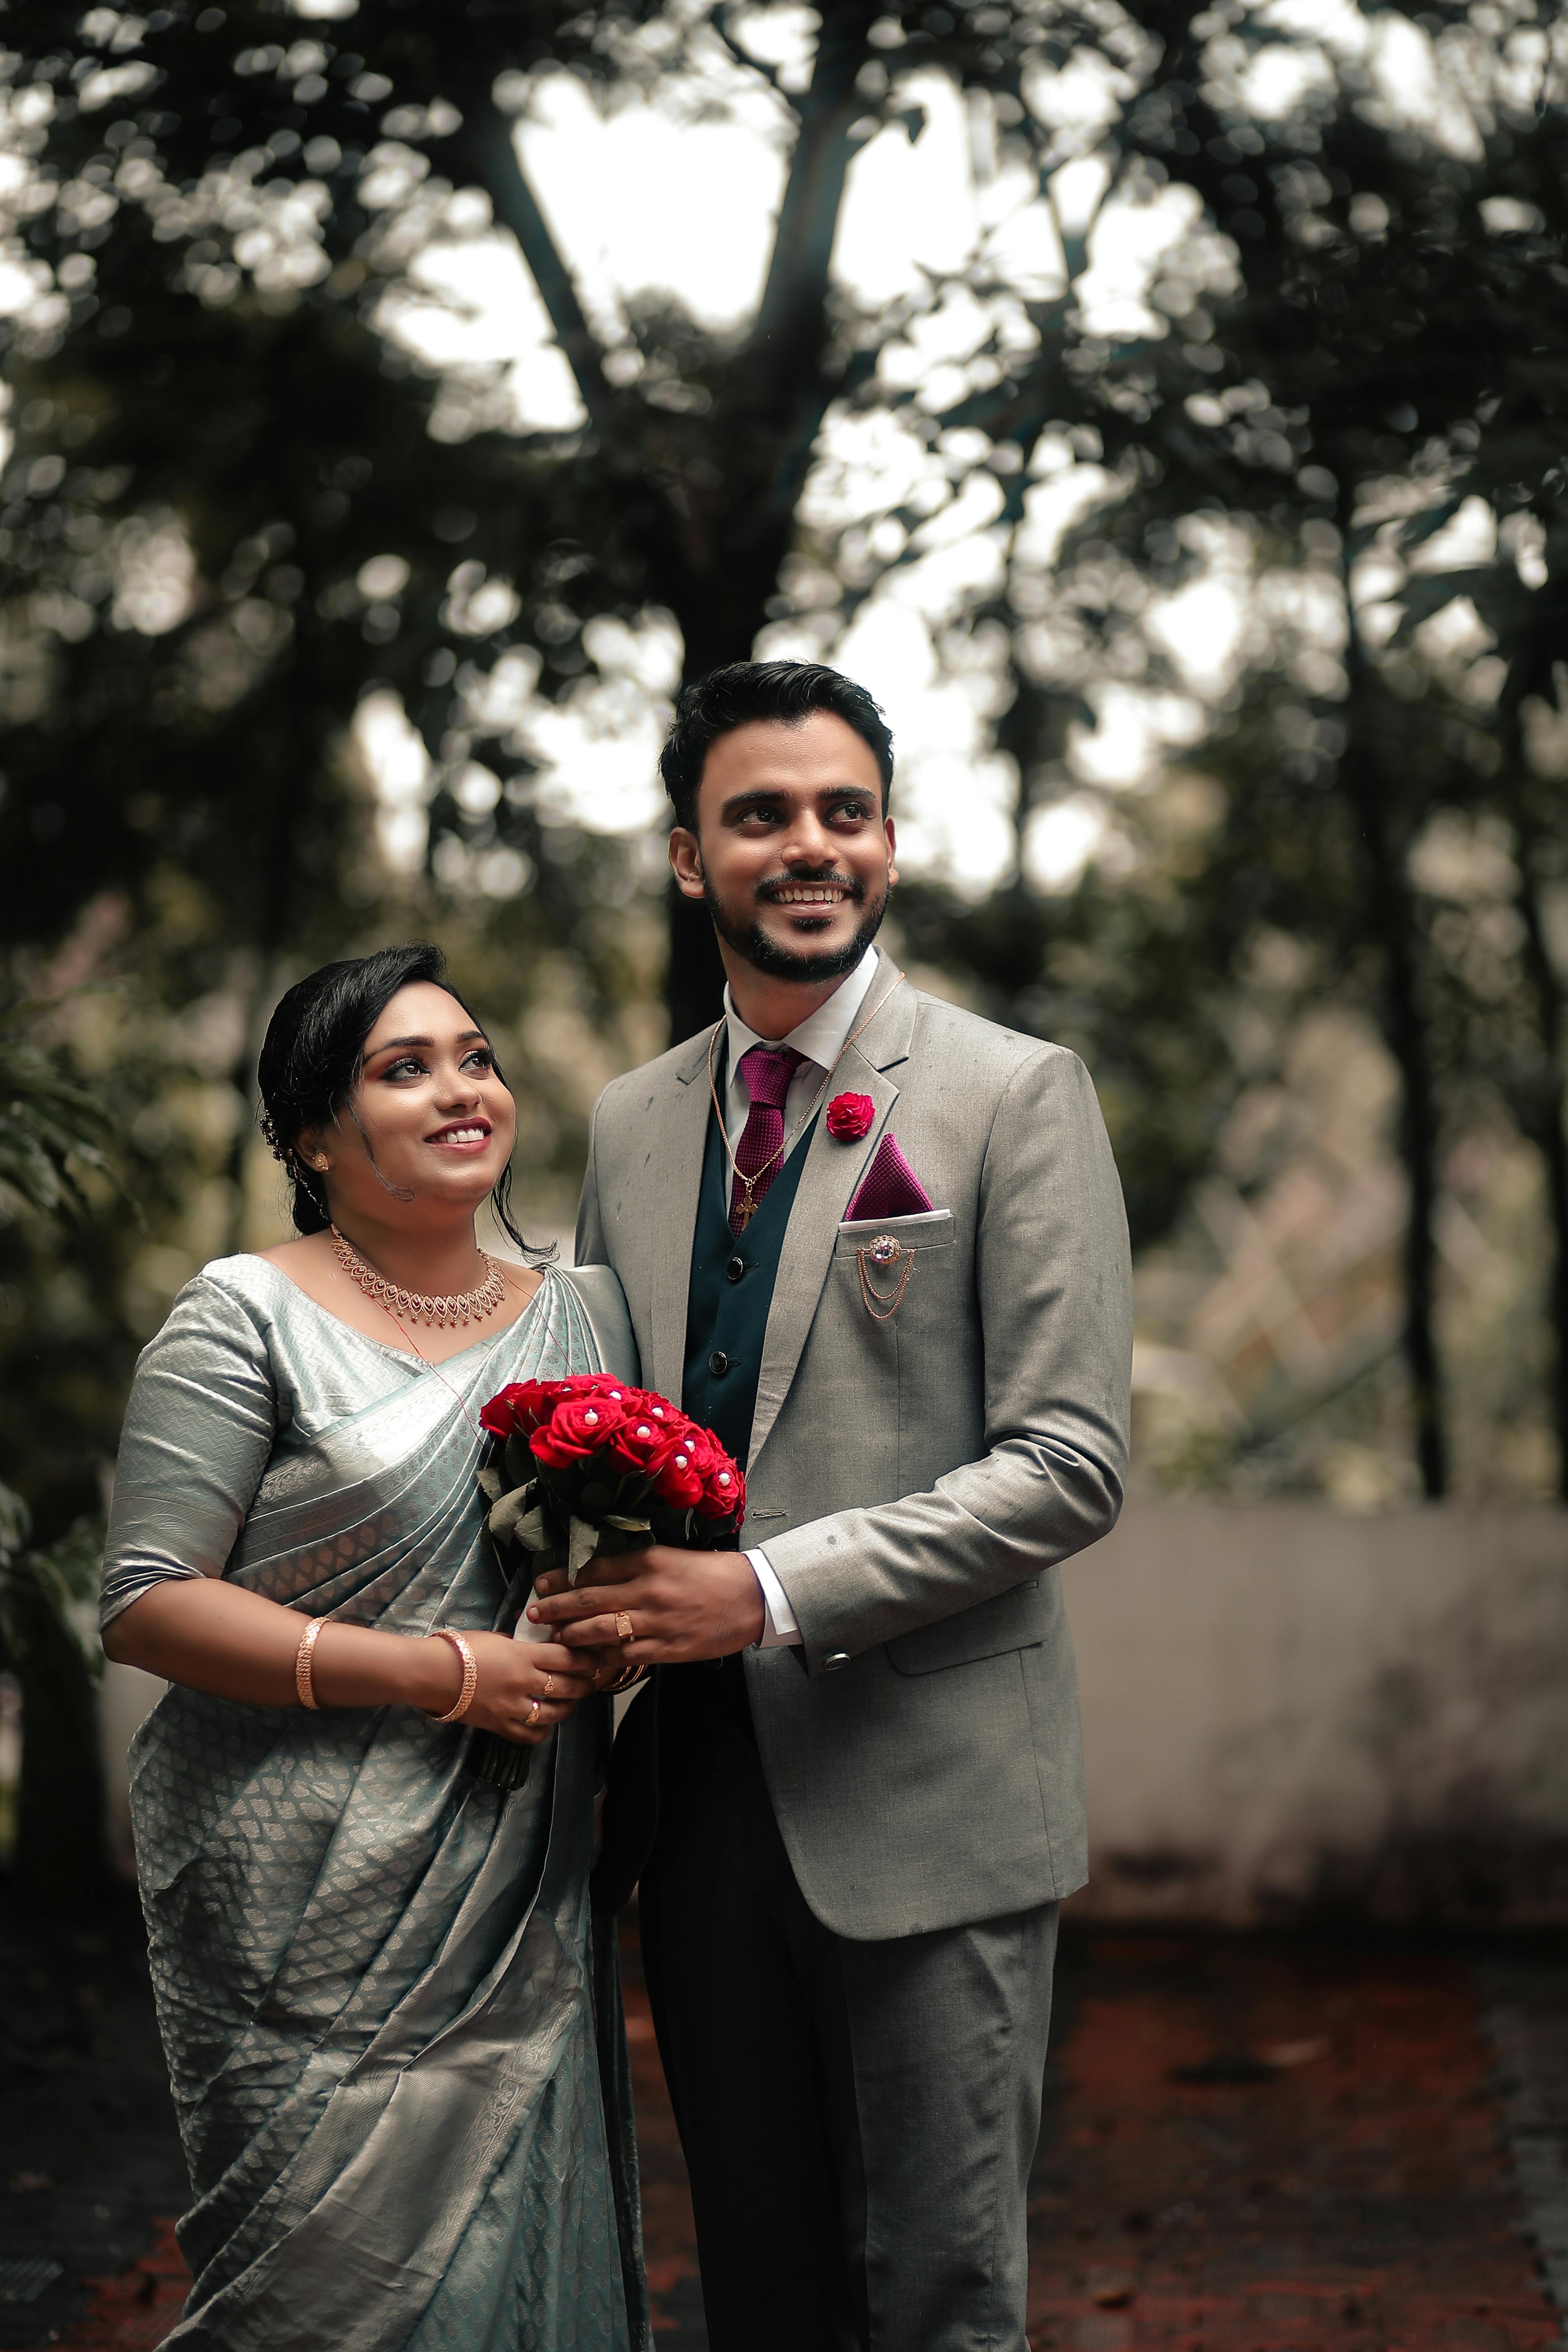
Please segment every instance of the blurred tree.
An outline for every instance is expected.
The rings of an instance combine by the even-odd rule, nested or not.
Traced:
[[[102,1791],[92,1681],[101,1670],[102,1654],[91,1625],[104,1538],[101,1522],[86,1517],[45,1550],[30,1547],[31,1516],[20,1494],[0,1482],[0,1665],[16,1674],[23,1694],[23,1770],[15,1867],[18,1882],[28,1893],[57,1902],[91,1903],[107,1865],[102,1836]],[[104,1149],[114,1125],[101,1100],[72,1078],[37,1038],[39,1007],[22,1005],[0,1016],[0,1231],[16,1222],[45,1223],[58,1243],[61,1221],[79,1231],[89,1204],[81,1180],[108,1172]]]
[[[921,128],[902,83],[932,66],[1004,105],[1051,170],[1076,148],[1027,113],[1019,94],[1028,75],[1093,53],[1110,73],[1155,47],[1134,22],[1038,6],[898,10],[863,0],[830,11],[802,85],[746,50],[744,10],[603,7],[388,5],[353,19],[353,50],[251,5],[129,15],[42,6],[16,31],[10,137],[35,164],[15,212],[47,293],[13,351],[17,432],[4,530],[26,616],[15,611],[13,791],[0,821],[24,936],[47,934],[109,878],[135,887],[173,853],[225,908],[225,938],[267,964],[285,941],[319,940],[337,919],[343,856],[363,822],[332,753],[363,688],[380,679],[397,688],[441,766],[432,826],[461,847],[498,840],[539,867],[527,753],[494,727],[488,783],[464,755],[484,727],[474,654],[527,650],[502,684],[568,695],[590,661],[585,625],[666,609],[679,624],[687,676],[750,652],[796,534],[796,511],[827,408],[869,385],[900,316],[858,317],[829,269],[847,170],[859,145],[888,121]],[[714,334],[668,306],[628,313],[615,337],[596,334],[520,157],[514,121],[544,74],[567,69],[613,100],[684,73],[711,106],[742,77],[769,92],[791,154],[762,302],[743,333]],[[431,436],[438,387],[378,331],[386,300],[431,236],[461,234],[453,187],[479,187],[530,265],[583,399],[584,425],[568,432]],[[678,1035],[709,1017],[720,983],[709,927],[677,911],[668,992]],[[75,856],[53,854],[69,821]]]
[[[1434,955],[1410,867],[1413,851],[1437,813],[1504,803],[1521,841],[1521,892],[1562,832],[1512,753],[1500,796],[1494,765],[1457,747],[1417,664],[1385,644],[1401,564],[1475,492],[1558,525],[1568,412],[1568,113],[1553,93],[1549,47],[1525,18],[1449,5],[1420,19],[1449,72],[1450,110],[1394,123],[1369,69],[1281,37],[1269,18],[1228,6],[1140,10],[1160,61],[1128,103],[1112,144],[1120,170],[1181,175],[1226,239],[1219,258],[1200,241],[1169,249],[1151,295],[1169,329],[1110,342],[1044,334],[1034,357],[945,411],[932,429],[976,429],[975,472],[995,471],[1005,505],[1046,438],[1074,433],[1108,475],[1100,509],[1073,534],[1171,590],[1203,568],[1186,519],[1205,510],[1242,519],[1258,546],[1333,589],[1338,642],[1256,684],[1249,728],[1233,712],[1205,763],[1226,781],[1226,806],[1197,888],[1176,894],[1191,914],[1183,987],[1172,988],[1170,895],[1120,889],[1108,940],[1142,918],[1142,937],[1120,942],[1150,976],[1149,1005],[1187,1033],[1205,1020],[1225,1062],[1226,1000],[1244,982],[1258,927],[1275,923],[1320,946],[1324,969],[1366,989],[1403,1079],[1399,1150],[1410,1186],[1404,1339],[1423,1490],[1442,1494],[1449,1474],[1436,1318],[1435,1234],[1445,1101],[1432,1039]],[[1563,1145],[1561,994],[1535,887],[1523,918],[1535,1039],[1511,1102],[1545,1157],[1557,1213]],[[1074,1015],[1049,975],[1106,892],[1092,877],[1066,911],[1037,904],[1022,929],[1038,944],[1018,956],[1020,884],[1005,896],[1016,998],[1026,1026]],[[1513,704],[1548,693],[1561,604],[1549,587],[1522,598],[1506,565],[1489,573],[1489,606],[1514,615]],[[1173,1169],[1192,1174],[1191,1104],[1163,1059],[1133,1084]],[[1296,105],[1265,112],[1255,102],[1259,61],[1292,54],[1301,71]],[[966,962],[993,928],[990,908],[954,915],[950,952]],[[1411,609],[1428,616],[1470,583],[1422,583]],[[1060,679],[1032,757],[1049,763],[1060,732]],[[1553,1284],[1560,1365],[1568,1365],[1563,1276]],[[1133,1207],[1171,1211],[1184,1193],[1179,1181]],[[1028,616],[986,606],[1026,643]],[[1558,1419],[1568,1492],[1568,1428],[1558,1371]]]
[[[560,839],[520,714],[531,697],[571,701],[673,614],[688,673],[751,650],[760,627],[836,594],[840,625],[955,513],[1012,551],[972,620],[1007,640],[1017,690],[1002,731],[1019,771],[1018,841],[1069,776],[1062,753],[1132,588],[1179,589],[1204,566],[1194,513],[1237,517],[1272,562],[1332,586],[1340,633],[1231,711],[1225,821],[1152,845],[1142,880],[1093,869],[1077,894],[1044,902],[1019,869],[987,914],[911,896],[908,919],[931,954],[970,957],[1009,1016],[1086,1036],[1109,1086],[1141,1239],[1166,1229],[1246,1073],[1236,1013],[1260,929],[1287,918],[1342,984],[1363,990],[1402,1067],[1411,1199],[1406,1345],[1426,1489],[1445,1483],[1430,1213],[1447,1097],[1432,1044],[1433,944],[1408,856],[1441,807],[1475,805],[1484,782],[1361,615],[1372,571],[1474,487],[1544,514],[1562,436],[1563,111],[1549,80],[1552,33],[1510,7],[1440,6],[1319,37],[1229,1],[835,9],[800,73],[756,54],[773,12],[713,7],[389,5],[309,23],[251,1],[224,9],[37,9],[16,26],[8,137],[30,165],[10,203],[38,293],[11,352],[17,442],[5,485],[10,793],[0,806],[0,915],[16,939],[56,940],[108,889],[154,919],[170,1001],[248,991],[231,1067],[243,1084],[258,1009],[285,963],[342,946],[346,906],[374,932],[388,901],[344,732],[368,688],[396,691],[433,764],[402,809],[445,887],[496,892],[489,942],[532,884],[520,960],[577,957],[598,1008],[625,1000],[624,910],[637,871],[614,843]],[[790,156],[761,304],[743,330],[717,334],[667,303],[594,318],[523,163],[516,128],[549,75],[566,71],[611,106],[649,90],[698,111],[762,89]],[[853,154],[880,127],[920,131],[917,74],[935,68],[964,90],[976,138],[1032,178],[1060,257],[1048,285],[996,253],[887,309],[862,310],[832,278],[831,252]],[[420,252],[495,221],[517,238],[576,382],[583,419],[556,432],[504,430],[478,391],[463,410],[388,331]],[[824,427],[879,411],[930,459],[917,491],[838,530],[798,519]],[[1173,184],[1191,193],[1190,232],[1164,252],[1143,324],[1090,331],[1096,235],[1109,206],[1162,203]],[[1044,653],[1058,583],[1026,554],[1032,499],[1057,460],[1100,468],[1101,512],[1067,540],[1067,571],[1089,581],[1073,661]],[[915,360],[914,329],[953,296],[980,321],[955,394],[938,396]],[[717,982],[705,924],[674,939],[668,990],[678,1035],[711,1011]],[[1433,89],[1424,123],[1376,60],[1394,37],[1415,42]],[[1544,949],[1531,1003],[1556,1003]]]
[[[100,1098],[68,1075],[28,1032],[45,1008],[23,1003],[0,1013],[0,1219],[22,1206],[48,1215],[67,1210],[79,1214],[87,1206],[78,1171],[106,1171],[104,1140],[112,1130],[112,1120]]]

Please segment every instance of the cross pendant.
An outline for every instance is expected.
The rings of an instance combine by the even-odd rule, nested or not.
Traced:
[[[757,1205],[750,1184],[742,1177],[742,1197],[736,1213],[738,1220],[736,1231],[740,1233],[744,1231],[755,1211]]]

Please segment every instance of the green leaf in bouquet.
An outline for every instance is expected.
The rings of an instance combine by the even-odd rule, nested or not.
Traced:
[[[569,1583],[574,1585],[581,1570],[585,1567],[598,1548],[598,1532],[595,1527],[574,1515],[570,1521],[567,1570]]]
[[[581,1510],[596,1523],[604,1519],[611,1505],[616,1499],[614,1489],[598,1481],[590,1481],[584,1484],[580,1498]]]
[[[532,1499],[536,1489],[531,1486],[513,1489],[495,1503],[489,1516],[489,1530],[498,1542],[514,1540],[533,1552],[546,1548],[552,1540],[542,1507]]]
[[[513,1487],[526,1486],[537,1477],[538,1465],[527,1442],[514,1433],[506,1438],[502,1453],[502,1460],[506,1481]]]
[[[651,1524],[648,1520],[637,1518],[613,1513],[604,1515],[602,1525],[626,1532],[651,1533]]]
[[[487,1466],[479,1469],[477,1475],[477,1479],[482,1492],[491,1503],[499,1501],[504,1490],[500,1475],[494,1468]]]

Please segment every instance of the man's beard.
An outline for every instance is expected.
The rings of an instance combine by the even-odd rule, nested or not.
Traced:
[[[788,877],[792,882],[835,881],[861,902],[861,919],[851,939],[842,947],[816,952],[782,947],[767,936],[756,918],[745,924],[735,921],[719,898],[706,875],[703,878],[704,898],[719,937],[763,975],[802,985],[813,985],[845,976],[858,965],[878,933],[887,910],[890,891],[885,887],[875,898],[868,898],[864,885],[844,875],[828,875]]]

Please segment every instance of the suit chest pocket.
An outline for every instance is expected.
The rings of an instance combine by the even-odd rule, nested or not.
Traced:
[[[863,1305],[875,1320],[899,1312],[922,1277],[951,1278],[955,1255],[953,1218],[950,1211],[934,1211],[908,1216],[840,1223],[835,1239],[834,1269],[837,1278],[849,1277],[860,1292]]]

